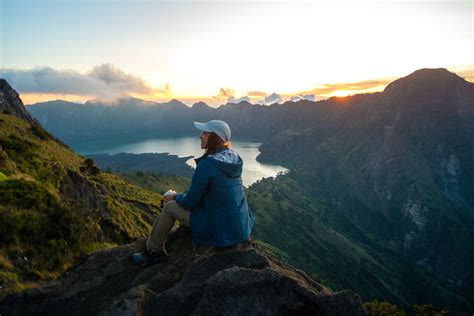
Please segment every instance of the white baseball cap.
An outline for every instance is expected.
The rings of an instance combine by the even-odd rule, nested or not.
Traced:
[[[195,127],[200,130],[202,131],[209,132],[213,132],[218,135],[221,139],[225,141],[229,141],[231,137],[231,130],[228,124],[225,122],[221,120],[212,120],[205,123],[198,122],[194,122]]]

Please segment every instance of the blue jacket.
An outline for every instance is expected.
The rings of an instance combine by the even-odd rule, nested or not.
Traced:
[[[242,159],[238,157],[239,163],[229,163],[214,159],[206,154],[200,158],[196,159],[196,166],[191,185],[187,192],[176,196],[176,202],[185,209],[190,211],[190,220],[192,239],[194,244],[216,247],[224,247],[237,244],[248,239],[255,221],[253,214],[248,205],[243,189],[241,177],[243,164]]]

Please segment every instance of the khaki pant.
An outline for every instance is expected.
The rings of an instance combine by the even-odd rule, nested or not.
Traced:
[[[177,202],[173,200],[165,204],[161,213],[155,222],[149,235],[146,244],[146,248],[149,250],[158,251],[165,248],[165,243],[168,236],[175,223],[176,219],[179,221],[181,226],[190,227],[190,212],[186,210],[179,206]]]

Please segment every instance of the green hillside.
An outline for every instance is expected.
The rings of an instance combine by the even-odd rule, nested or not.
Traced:
[[[346,214],[344,209],[338,209],[330,199],[326,199],[314,193],[319,189],[312,186],[305,185],[301,174],[290,173],[275,180],[265,180],[250,187],[248,195],[250,205],[255,212],[257,221],[253,235],[256,240],[281,260],[303,270],[316,280],[334,290],[351,289],[358,293],[366,302],[377,299],[387,301],[406,308],[417,303],[433,304],[439,309],[447,306],[468,309],[470,305],[462,295],[453,292],[441,284],[431,275],[424,272],[422,268],[411,262],[392,245],[386,243],[377,235],[358,224]],[[366,218],[366,222],[371,222],[374,226],[381,222],[374,213],[370,218]]]
[[[256,237],[285,253],[290,262],[311,274],[324,277],[324,283],[336,289],[348,288],[357,292],[366,300],[384,300],[406,307],[415,304],[434,304],[437,309],[447,307],[454,310],[468,311],[474,309],[474,159],[474,85],[445,70],[420,70],[391,84],[381,93],[329,100],[331,106],[340,107],[339,119],[310,129],[283,131],[262,144],[260,159],[281,163],[292,171],[274,181],[263,181],[251,187],[251,191],[259,194],[250,199],[258,215]]]
[[[187,190],[191,182],[191,178],[180,176],[169,176],[147,172],[137,171],[139,172],[125,172],[119,174],[122,178],[135,185],[146,189],[155,192],[162,193],[172,189],[178,192],[183,192]]]
[[[153,221],[159,213],[160,194],[133,185],[116,175],[98,171],[91,160],[85,160],[54,139],[38,125],[33,124],[9,114],[0,114],[0,236],[0,283],[2,295],[12,291],[32,286],[36,283],[54,278],[83,256],[97,249],[114,245],[145,237]],[[162,185],[155,183],[154,186],[162,187],[175,186],[171,177]]]

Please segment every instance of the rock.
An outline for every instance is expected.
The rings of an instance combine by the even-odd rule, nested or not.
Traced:
[[[170,235],[168,242],[168,250],[171,255],[167,262],[144,267],[134,265],[131,261],[132,254],[143,246],[143,241],[95,252],[79,264],[66,271],[55,283],[8,296],[0,303],[0,314],[10,315],[37,314],[60,315],[197,315],[204,314],[233,315],[238,314],[253,315],[298,314],[325,315],[365,315],[359,296],[349,291],[334,293],[313,281],[302,272],[279,262],[267,254],[252,242],[245,243],[239,246],[221,250],[202,247],[193,250],[189,233],[183,229],[179,229]]]
[[[30,123],[37,123],[36,119],[34,119],[26,109],[23,104],[20,98],[18,93],[12,88],[6,80],[0,78],[0,113],[8,113],[14,115],[18,117],[26,120]]]
[[[83,166],[80,167],[80,171],[84,174],[89,176],[93,176],[98,174],[100,173],[100,169],[95,165],[94,160],[93,160],[90,158],[84,160]]]
[[[61,198],[64,201],[70,200],[75,201],[82,201],[85,207],[103,212],[106,210],[105,203],[105,197],[107,194],[107,190],[102,186],[98,188],[90,181],[85,177],[79,173],[73,170],[67,170],[66,174],[60,182],[59,191]]]

